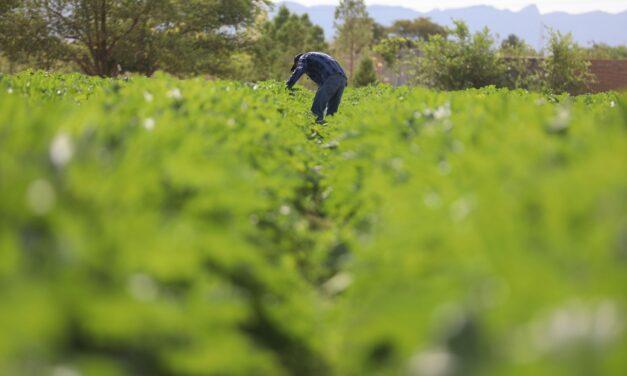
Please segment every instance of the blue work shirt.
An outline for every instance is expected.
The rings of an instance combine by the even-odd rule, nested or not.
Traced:
[[[302,55],[298,61],[297,66],[292,75],[287,82],[287,86],[291,89],[305,72],[319,87],[323,85],[327,78],[333,75],[340,74],[345,78],[347,77],[344,71],[337,61],[328,55],[320,52],[310,52]]]

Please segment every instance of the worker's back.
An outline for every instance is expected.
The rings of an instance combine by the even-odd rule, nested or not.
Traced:
[[[296,66],[293,77],[296,80],[289,80],[294,82],[304,73],[313,80],[316,84],[320,86],[332,75],[339,74],[346,78],[347,77],[343,69],[335,59],[325,53],[317,52],[309,52],[302,55],[301,56]]]

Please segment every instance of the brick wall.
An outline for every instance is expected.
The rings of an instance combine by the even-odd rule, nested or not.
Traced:
[[[627,60],[591,60],[591,70],[596,78],[596,82],[590,85],[590,90],[595,93],[614,90],[619,91],[623,91],[627,90]]]
[[[595,82],[591,83],[589,87],[590,92],[595,93],[610,91],[627,91],[627,60],[590,60],[591,64],[591,71],[595,78]],[[400,77],[393,72],[380,60],[376,60],[377,75],[384,82],[392,84],[396,86],[404,85],[409,83],[410,76],[403,74]],[[528,57],[528,67],[532,70],[539,69],[542,59],[540,58]],[[505,57],[505,61],[513,59]]]

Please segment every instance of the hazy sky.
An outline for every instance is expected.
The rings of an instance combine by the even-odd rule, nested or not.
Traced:
[[[557,11],[565,11],[571,13],[578,13],[599,10],[615,13],[621,12],[627,10],[627,0],[518,0],[440,0],[436,1],[414,0],[365,0],[368,5],[378,4],[385,5],[400,5],[412,8],[421,11],[428,11],[437,8],[454,8],[465,7],[473,5],[491,5],[503,9],[505,8],[514,10],[518,10],[531,3],[536,3],[542,13]],[[337,4],[339,0],[288,0],[307,5],[332,4]]]

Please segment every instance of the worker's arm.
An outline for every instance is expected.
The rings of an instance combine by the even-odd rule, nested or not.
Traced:
[[[306,68],[306,63],[305,59],[301,59],[298,63],[297,67],[296,68],[287,82],[287,85],[288,89],[292,89],[293,87],[300,78],[305,72]]]

